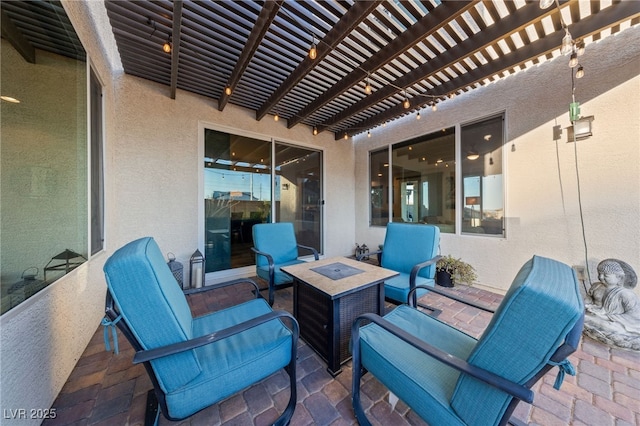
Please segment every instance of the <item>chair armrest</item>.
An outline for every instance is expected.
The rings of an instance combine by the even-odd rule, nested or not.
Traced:
[[[413,295],[417,289],[422,288],[451,299],[467,305],[494,314],[495,310],[485,306],[464,299],[434,287],[426,286],[416,286],[409,291],[407,302],[408,305],[414,308],[416,307],[415,301]]]
[[[356,260],[358,261],[362,261],[363,258],[369,256],[377,255],[382,253],[382,250],[376,250],[378,251],[369,252],[361,254],[356,256]]]
[[[312,247],[298,244],[297,247],[301,249],[305,249],[310,251],[313,253],[315,260],[319,260],[319,255],[316,249]]]
[[[182,292],[186,295],[189,295],[222,288],[229,286],[234,285],[245,283],[249,283],[255,288],[256,298],[258,297],[259,291],[258,285],[252,279],[246,278],[242,278],[234,280],[204,286],[200,288],[186,289]]]
[[[480,380],[493,386],[509,394],[518,399],[532,404],[534,392],[524,386],[504,378],[494,373],[473,365],[430,344],[405,331],[383,318],[375,314],[369,313],[360,316],[355,320],[352,326],[352,349],[354,358],[359,357],[359,330],[361,321],[369,321],[374,323],[424,353],[436,359],[446,365]]]
[[[299,333],[298,323],[292,315],[285,311],[273,311],[249,320],[215,332],[197,338],[152,349],[139,351],[134,356],[133,363],[136,364],[145,362],[190,350],[224,339],[277,318],[283,317],[291,319],[294,344],[296,346]]]
[[[261,251],[254,247],[251,247],[251,251],[260,256],[263,256],[267,258],[267,262],[269,262],[269,267],[272,268],[274,264],[273,260],[273,256],[272,256],[268,253]]]
[[[409,288],[410,291],[416,287],[415,281],[420,270],[426,267],[436,263],[443,256],[438,255],[426,261],[414,265],[410,273]],[[412,296],[412,300],[414,307],[417,303],[417,296],[414,291]]]

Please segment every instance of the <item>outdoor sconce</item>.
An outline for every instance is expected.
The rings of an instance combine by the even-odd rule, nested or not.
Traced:
[[[190,259],[190,288],[200,288],[203,286],[205,279],[205,264],[204,266],[205,259],[201,252],[197,249],[192,255]]]
[[[594,116],[590,116],[584,117],[578,119],[573,122],[573,125],[567,128],[567,142],[571,142],[583,140],[588,138],[593,135],[592,130],[592,126],[591,124],[594,119]]]

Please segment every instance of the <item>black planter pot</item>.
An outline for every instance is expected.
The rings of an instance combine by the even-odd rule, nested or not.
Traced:
[[[446,287],[453,287],[454,285],[453,280],[451,274],[446,271],[436,271],[436,283],[441,286]]]

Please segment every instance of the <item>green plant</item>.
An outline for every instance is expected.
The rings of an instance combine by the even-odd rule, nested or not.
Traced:
[[[461,260],[450,255],[446,255],[437,261],[436,266],[436,271],[445,271],[450,274],[454,282],[466,283],[471,284],[477,279],[477,275],[473,266]]]

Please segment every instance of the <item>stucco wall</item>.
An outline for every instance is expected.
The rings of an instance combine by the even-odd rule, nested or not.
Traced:
[[[441,234],[441,252],[463,258],[477,268],[479,284],[501,291],[506,289],[522,264],[534,254],[555,258],[570,265],[586,265],[579,211],[576,169],[576,152],[591,281],[597,281],[596,266],[600,260],[610,257],[622,259],[640,273],[640,46],[637,42],[640,35],[640,28],[633,28],[589,46],[580,60],[586,71],[585,77],[576,81],[576,100],[580,102],[582,116],[594,115],[593,137],[575,144],[566,142],[567,132],[563,131],[562,139],[556,143],[553,139],[552,127],[558,123],[564,128],[569,125],[568,105],[571,101],[571,77],[566,58],[562,57],[441,103],[437,111],[422,111],[422,120],[417,121],[414,114],[372,130],[372,137],[356,136],[356,238],[373,247],[384,240],[384,228],[368,227],[368,152],[376,148],[503,111],[506,115],[505,190],[506,238]]]
[[[1,424],[38,425],[43,419],[30,418],[29,409],[45,409],[50,407],[97,328],[103,315],[105,287],[102,269],[107,254],[101,252],[79,267],[7,313],[0,318],[0,407],[4,410],[26,410],[26,419],[1,418]],[[109,133],[109,124],[112,120],[113,96],[111,89],[111,66],[100,51],[101,42],[87,14],[89,8],[94,6],[87,3],[70,1],[63,4],[85,48],[90,54],[96,71],[104,83],[104,110],[106,125],[105,133]],[[58,105],[60,113],[65,109]],[[52,84],[44,80],[42,84]]]
[[[215,101],[178,90],[175,101],[169,98],[167,87],[124,74],[116,80],[118,104],[115,122],[116,130],[108,151],[113,163],[108,175],[113,187],[108,199],[111,213],[109,234],[112,247],[116,247],[140,236],[153,235],[163,251],[172,251],[185,265],[199,242],[202,226],[198,218],[202,197],[198,189],[198,181],[201,177],[202,169],[198,145],[202,126],[237,130],[244,135],[272,138],[284,142],[322,149],[324,157],[325,241],[325,254],[348,254],[354,242],[353,205],[354,177],[354,149],[349,142],[335,141],[332,134],[320,134],[314,137],[307,126],[297,126],[289,131],[283,121],[276,122],[269,116],[257,122],[252,111],[228,105],[222,113],[217,110]]]

